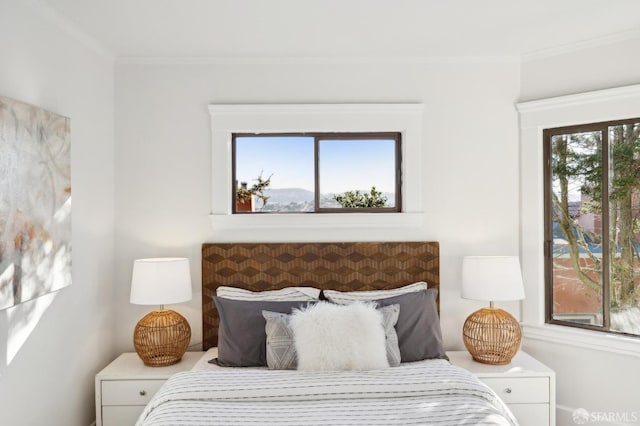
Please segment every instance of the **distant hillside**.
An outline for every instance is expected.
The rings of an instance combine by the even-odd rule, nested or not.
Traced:
[[[258,203],[257,211],[276,211],[309,212],[314,210],[314,192],[300,188],[282,188],[276,189],[270,188],[264,191],[265,195],[269,197],[266,207],[260,208],[260,203]]]
[[[259,201],[257,211],[297,211],[306,212],[314,210],[314,192],[300,188],[269,188],[263,192],[269,197],[267,204],[264,208],[260,208],[261,203]],[[340,207],[337,202],[333,199],[334,193],[321,194],[321,205],[325,207]],[[389,200],[393,200],[393,194],[389,193],[383,193]]]
[[[286,205],[295,202],[313,202],[314,198],[314,192],[300,188],[284,188],[274,189],[268,188],[264,193],[269,197],[268,203]]]

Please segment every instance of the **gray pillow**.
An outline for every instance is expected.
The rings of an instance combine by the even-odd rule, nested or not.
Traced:
[[[262,310],[284,313],[290,313],[293,308],[301,308],[312,302],[300,301],[245,301],[235,300],[214,296],[213,299],[216,305],[220,320],[218,335],[218,357],[211,362],[221,366],[239,367],[248,366],[267,366],[265,320],[262,314]]]
[[[265,332],[266,330],[266,352],[267,364],[270,369],[297,369],[297,353],[295,347],[294,333],[289,325],[289,315],[275,312],[263,311],[262,314],[266,321]],[[390,366],[396,366],[400,364],[401,358],[398,342],[398,337],[394,326],[398,320],[400,310],[399,305],[395,304],[383,307],[377,309],[383,314],[383,327],[385,331],[386,345],[386,355]]]
[[[436,302],[437,289],[428,289],[423,291],[415,292],[384,299],[376,300],[377,306],[385,306],[398,304],[400,308],[399,317],[395,327],[398,336],[400,353],[402,362],[409,362],[427,359],[448,359],[443,347],[442,335]]]

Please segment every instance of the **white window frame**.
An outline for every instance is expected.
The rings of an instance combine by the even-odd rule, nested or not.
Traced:
[[[342,229],[421,228],[424,222],[422,192],[423,173],[421,168],[423,105],[414,103],[404,104],[386,104],[209,104],[212,136],[211,211],[210,218],[214,229],[280,229],[329,228]],[[232,215],[231,199],[232,133],[300,133],[304,132],[339,132],[344,133],[383,132],[400,132],[402,155],[402,211],[386,213],[271,213],[267,215]]]
[[[640,358],[640,339],[620,335],[545,323],[544,226],[543,134],[544,129],[591,123],[626,119],[640,116],[640,84],[624,87],[520,103],[516,105],[520,116],[520,185],[521,201],[520,206],[521,256],[526,298],[523,302],[523,328],[525,338],[565,344],[633,356]]]

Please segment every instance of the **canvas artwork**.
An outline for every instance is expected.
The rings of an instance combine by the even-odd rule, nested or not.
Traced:
[[[0,310],[60,289],[71,284],[71,191],[70,168],[70,119],[28,104],[0,96]]]

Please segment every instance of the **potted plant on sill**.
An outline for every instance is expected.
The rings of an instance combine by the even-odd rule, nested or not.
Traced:
[[[249,188],[247,182],[241,182],[240,186],[236,188],[236,200],[235,198],[236,207],[235,212],[255,212],[256,198],[262,201],[262,207],[266,206],[269,197],[263,193],[269,187],[272,174],[267,179],[263,179],[262,172],[255,181],[257,182]]]

